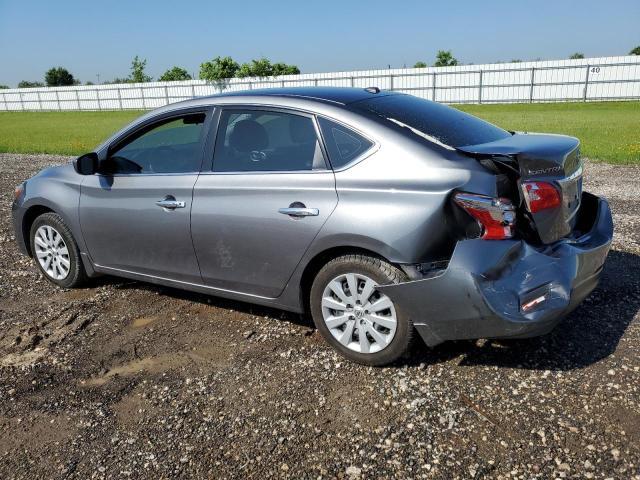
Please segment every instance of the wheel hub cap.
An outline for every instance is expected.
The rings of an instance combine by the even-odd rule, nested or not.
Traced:
[[[349,349],[361,353],[375,353],[382,350],[388,346],[394,338],[397,327],[397,320],[395,308],[392,301],[385,295],[376,290],[377,282],[366,276],[361,274],[348,273],[339,276],[330,281],[323,292],[322,305],[323,318],[327,327],[336,340]]]

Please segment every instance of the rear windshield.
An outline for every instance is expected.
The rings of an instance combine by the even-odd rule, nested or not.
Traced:
[[[399,94],[375,98],[353,103],[354,108],[375,114],[406,128],[427,139],[453,148],[490,142],[509,137],[510,133],[476,117],[439,103],[426,100],[410,95]]]

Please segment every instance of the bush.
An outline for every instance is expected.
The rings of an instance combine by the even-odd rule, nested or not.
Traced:
[[[296,65],[292,65],[280,62],[272,64],[273,73],[271,73],[275,76],[300,74],[300,70]]]
[[[44,84],[40,82],[34,82],[23,80],[18,83],[18,88],[33,88],[44,87]]]
[[[238,63],[228,56],[224,57],[218,56],[208,62],[201,63],[200,69],[199,78],[205,80],[212,82],[221,83],[225,80],[235,76],[239,68]]]
[[[585,57],[583,53],[577,52],[575,53],[574,53],[568,58],[571,59],[584,59]]]
[[[241,78],[248,77],[255,77],[262,78],[266,77],[273,76],[273,67],[268,59],[262,58],[257,60],[253,60],[249,63],[245,63],[241,65],[237,73],[237,77]]]
[[[640,46],[638,46],[634,48],[629,52],[629,55],[640,55]]]
[[[175,66],[167,71],[158,79],[161,81],[178,81],[191,80],[192,78],[186,70],[180,67]]]
[[[280,62],[273,64],[272,65],[269,59],[263,57],[263,58],[253,60],[249,63],[245,63],[241,65],[237,73],[237,77],[241,78],[248,77],[253,77],[262,78],[274,76],[298,74],[301,72],[296,65],[291,65]]]
[[[427,64],[426,63],[422,61],[419,61],[414,64],[413,68],[426,68],[427,66]]]
[[[236,78],[255,77],[261,78],[275,76],[300,74],[299,68],[295,65],[279,62],[272,64],[269,59],[265,58],[255,59],[250,62],[240,65],[230,57],[222,57],[218,56],[211,61],[207,62],[201,64],[199,78],[205,80],[217,83],[223,89],[225,80],[236,77]]]
[[[0,85],[0,89],[9,89],[10,87],[6,85]]]
[[[117,77],[113,79],[109,81],[109,80],[103,82],[103,84],[120,84],[131,83],[133,82],[129,79],[131,78],[121,78]]]

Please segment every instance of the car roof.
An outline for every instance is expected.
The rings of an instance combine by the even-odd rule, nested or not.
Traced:
[[[372,87],[367,88],[337,87],[321,86],[323,87],[296,87],[256,89],[228,92],[213,95],[196,97],[162,106],[148,112],[137,118],[107,139],[97,147],[97,151],[103,149],[124,133],[149,120],[164,114],[171,113],[187,108],[198,108],[204,106],[232,104],[243,104],[252,105],[256,104],[281,105],[285,107],[303,108],[309,108],[311,104],[317,104],[309,110],[349,123],[347,118],[343,118],[341,114],[353,114],[345,105],[364,100],[389,96],[404,95],[398,92],[385,91]],[[274,102],[273,99],[281,99],[281,102]]]
[[[383,91],[375,87],[364,88],[342,87],[286,87],[284,88],[274,88],[256,89],[224,93],[209,96],[200,98],[241,97],[296,97],[324,102],[329,102],[344,105],[371,98],[397,94],[389,91]]]

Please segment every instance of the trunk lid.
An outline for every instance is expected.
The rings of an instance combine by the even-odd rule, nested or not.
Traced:
[[[574,226],[582,195],[582,163],[579,152],[579,141],[575,138],[561,135],[516,133],[509,137],[487,143],[458,147],[457,150],[482,160],[489,159],[509,165],[518,173],[510,177],[517,182],[520,208],[524,215],[530,219],[541,241],[546,244],[552,243],[570,234]],[[529,211],[524,200],[522,185],[523,181],[540,181],[552,184],[559,191],[561,202],[560,206],[543,210],[533,213]]]

